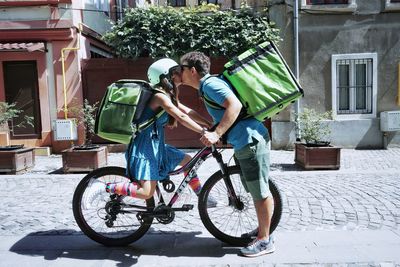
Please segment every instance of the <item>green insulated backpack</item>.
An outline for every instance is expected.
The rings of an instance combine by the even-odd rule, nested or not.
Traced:
[[[133,136],[133,139],[137,133],[151,125],[155,120],[157,118],[162,115],[164,111],[159,112],[156,116],[146,121],[139,124],[137,122],[154,93],[156,91],[147,82],[139,80],[120,80],[113,83],[108,87],[97,112],[95,126],[95,133],[102,138],[119,143],[128,144]]]
[[[270,118],[282,110],[303,95],[303,91],[290,69],[276,47],[272,42],[265,42],[253,48],[248,50],[233,59],[224,65],[224,69],[222,75],[233,87],[237,96],[246,110],[247,116],[252,116],[261,121]],[[217,104],[204,96],[205,103],[213,108],[217,108]]]

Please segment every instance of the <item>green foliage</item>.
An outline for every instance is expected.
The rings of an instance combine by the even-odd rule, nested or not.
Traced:
[[[127,9],[124,19],[115,24],[110,31],[104,35],[104,40],[113,47],[119,56],[125,58],[135,58],[143,56],[149,56],[153,58],[168,57],[177,58],[190,51],[200,51],[210,56],[234,56],[266,40],[279,41],[278,30],[272,27],[264,13],[254,13],[250,8],[243,8],[238,11],[220,11],[218,6],[208,4],[193,8],[151,7],[147,9],[137,8]]]
[[[91,105],[87,99],[84,99],[84,101],[83,105],[79,105],[73,104],[71,108],[69,110],[72,116],[77,118],[78,122],[78,124],[82,126],[85,130],[85,137],[84,146],[90,146],[92,142],[92,137],[94,133],[95,121],[97,106],[97,102],[92,105]]]
[[[20,116],[23,111],[23,110],[16,108],[16,103],[12,103],[10,104],[6,102],[0,102],[0,126],[12,121],[15,118],[21,117]],[[24,117],[19,124],[14,124],[11,126],[16,127],[23,127],[27,124],[31,125],[33,128],[33,117],[25,115],[24,116]]]
[[[329,125],[324,121],[332,119],[332,112],[328,111],[324,113],[317,113],[314,109],[304,108],[302,113],[299,114],[300,132],[301,138],[308,144],[314,144],[323,143],[328,141],[327,139],[331,132]]]

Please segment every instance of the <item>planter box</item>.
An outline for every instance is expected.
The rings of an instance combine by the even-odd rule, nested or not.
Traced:
[[[299,165],[305,169],[340,169],[340,148],[332,146],[318,147],[310,147],[296,142],[295,147],[295,162]]]
[[[87,150],[76,150],[72,148],[62,151],[63,169],[64,173],[73,172],[89,172],[98,168],[103,167],[107,165],[108,152],[106,147],[100,147],[98,148],[94,148]]]
[[[0,151],[0,173],[10,173],[14,174],[24,170],[26,170],[34,166],[35,160],[35,154],[33,148],[19,148],[19,149]]]

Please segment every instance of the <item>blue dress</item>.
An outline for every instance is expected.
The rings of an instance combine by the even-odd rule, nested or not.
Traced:
[[[132,145],[128,149],[125,154],[127,162],[127,168],[130,167],[130,173],[132,177],[138,180],[163,180],[167,178],[170,171],[174,170],[183,159],[185,155],[185,153],[169,145],[165,144],[165,139],[164,126],[167,124],[169,115],[164,113],[151,125],[136,136]],[[157,115],[150,107],[146,107],[139,121],[139,123]]]

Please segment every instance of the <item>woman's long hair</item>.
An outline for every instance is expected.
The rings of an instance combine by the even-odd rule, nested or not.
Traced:
[[[160,86],[162,90],[166,92],[169,96],[173,104],[177,107],[178,107],[179,101],[179,91],[175,84],[170,82],[167,78],[163,78],[165,79],[161,79]],[[178,124],[175,118],[174,117],[169,115],[168,124],[169,126],[173,127],[177,127]]]

